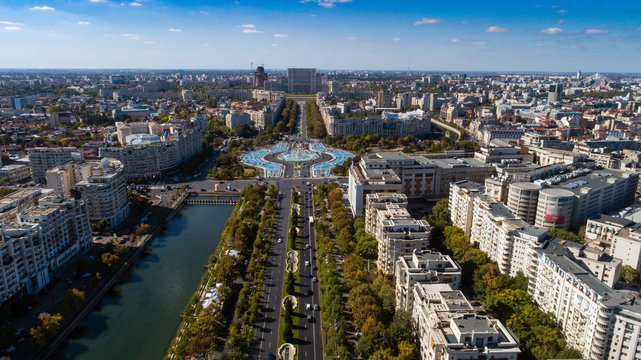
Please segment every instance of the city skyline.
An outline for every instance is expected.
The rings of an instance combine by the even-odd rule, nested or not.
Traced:
[[[641,5],[628,1],[602,5],[592,1],[579,3],[544,1],[534,4],[479,3],[462,1],[455,4],[432,4],[408,1],[392,4],[382,1],[330,0],[277,1],[266,4],[255,1],[231,1],[214,5],[198,1],[170,1],[148,0],[122,2],[105,0],[51,1],[38,2],[0,1],[0,37],[8,55],[0,59],[0,68],[177,69],[249,69],[251,65],[264,64],[267,69],[283,69],[289,67],[309,67],[349,70],[357,69],[443,71],[571,72],[580,69],[585,72],[641,72],[636,60],[641,54]]]

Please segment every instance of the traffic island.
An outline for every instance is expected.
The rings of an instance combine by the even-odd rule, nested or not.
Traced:
[[[293,344],[289,343],[285,343],[280,346],[280,347],[278,351],[279,358],[282,360],[294,360],[296,357],[296,349]]]
[[[286,310],[286,308],[285,303],[287,299],[289,299],[292,305],[292,309],[296,309],[298,305],[298,299],[295,297],[291,295],[286,295],[282,300],[281,305],[284,310]]]
[[[297,272],[299,267],[298,262],[299,264],[298,257],[298,252],[294,250],[291,250],[287,252],[286,267],[286,271],[293,273]]]

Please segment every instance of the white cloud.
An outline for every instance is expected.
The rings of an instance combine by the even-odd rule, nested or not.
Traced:
[[[426,24],[435,24],[440,22],[441,21],[440,19],[432,18],[422,18],[422,19],[415,22],[414,23],[413,25],[416,26]]]
[[[565,14],[569,11],[565,10],[561,9],[562,10],[558,10],[557,13],[561,14]]]
[[[30,9],[30,10],[35,11],[55,11],[55,8],[47,6],[35,6],[31,8]]]
[[[491,26],[485,31],[488,33],[506,33],[510,31],[510,29],[503,27],[495,26]]]
[[[7,21],[0,21],[0,24],[3,25],[21,26],[22,26],[25,24],[13,22]]]
[[[320,6],[327,8],[331,8],[335,7],[337,3],[348,3],[353,1],[351,0],[302,0],[299,2],[303,3],[312,2],[316,3]]]
[[[399,42],[401,39],[397,37],[393,38],[392,37],[392,41],[397,42]]]
[[[487,44],[486,43],[482,41],[475,41],[477,42],[473,42],[473,45],[479,46],[483,46]]]
[[[203,46],[205,47],[209,47],[212,45],[209,43],[203,43]]]
[[[583,32],[585,32],[585,34],[590,34],[594,35],[601,34],[605,34],[609,33],[609,31],[600,29],[587,29]]]
[[[559,28],[555,27],[551,27],[553,28],[548,28],[540,30],[542,33],[550,35],[557,35],[563,33],[563,30]]]
[[[141,40],[141,36],[137,34],[129,33],[124,33],[119,35],[122,37],[124,37],[133,40]]]
[[[104,3],[107,1],[105,0],[89,0],[89,2],[94,3]]]
[[[137,2],[133,2],[129,3],[129,5],[135,7],[139,7],[144,6],[141,3]]]
[[[279,38],[285,38],[289,37],[289,35],[276,33],[272,35],[274,36],[272,37]]]
[[[210,13],[206,11],[201,11],[198,13],[205,15],[209,15]]]
[[[541,43],[536,43],[535,46],[539,47],[543,47],[544,45]]]
[[[452,39],[451,42],[454,43],[460,43],[464,42],[460,39],[454,38],[456,39]]]
[[[20,27],[16,26],[5,26],[4,29],[6,31],[18,31],[23,30]]]
[[[280,44],[273,43],[269,46],[274,47],[278,47],[279,45]]]
[[[358,38],[351,36],[350,37],[346,37],[345,40],[352,41],[358,40],[356,39]]]
[[[261,34],[264,32],[262,31],[261,31],[253,29],[245,29],[241,32],[246,33],[257,34]]]
[[[90,23],[86,21],[80,21],[79,20],[78,25],[89,25]]]
[[[178,32],[178,33],[182,32],[182,29],[173,28],[169,28],[168,31],[171,32]]]
[[[557,22],[560,24],[562,24],[566,21],[562,19]]]
[[[464,25],[468,24],[468,21],[461,21],[460,23]]]
[[[240,27],[245,28],[255,28],[255,25],[251,24],[242,24],[244,25],[240,25]]]
[[[152,45],[150,44],[155,44],[155,41],[152,41],[148,40],[143,42],[144,44],[148,44]]]

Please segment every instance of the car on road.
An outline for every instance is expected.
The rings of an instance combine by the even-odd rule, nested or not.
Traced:
[[[305,266],[310,266],[310,262],[309,261],[305,261],[304,265],[305,263]]]
[[[312,280],[314,282],[318,282],[318,279],[315,277],[313,277]]]
[[[305,276],[308,278],[312,278],[312,274],[311,273],[307,273]]]
[[[311,323],[314,322],[314,317],[310,314],[308,314],[306,318],[307,318],[307,321]]]
[[[314,304],[314,309],[315,311],[319,311],[320,309],[319,305],[318,304]]]
[[[307,303],[306,306],[306,310],[308,310],[308,311],[312,309],[312,305],[309,303]]]
[[[278,243],[282,243],[282,238],[279,238],[278,241]]]
[[[306,244],[306,248],[309,249],[311,248],[311,245],[310,244]]]

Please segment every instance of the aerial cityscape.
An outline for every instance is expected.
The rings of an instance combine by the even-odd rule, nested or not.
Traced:
[[[418,1],[306,0],[277,1],[59,0],[31,2],[0,0],[0,223],[0,359],[140,359],[299,360],[348,359],[397,360],[456,360],[641,359],[641,4],[634,2],[478,2],[434,3]]]

